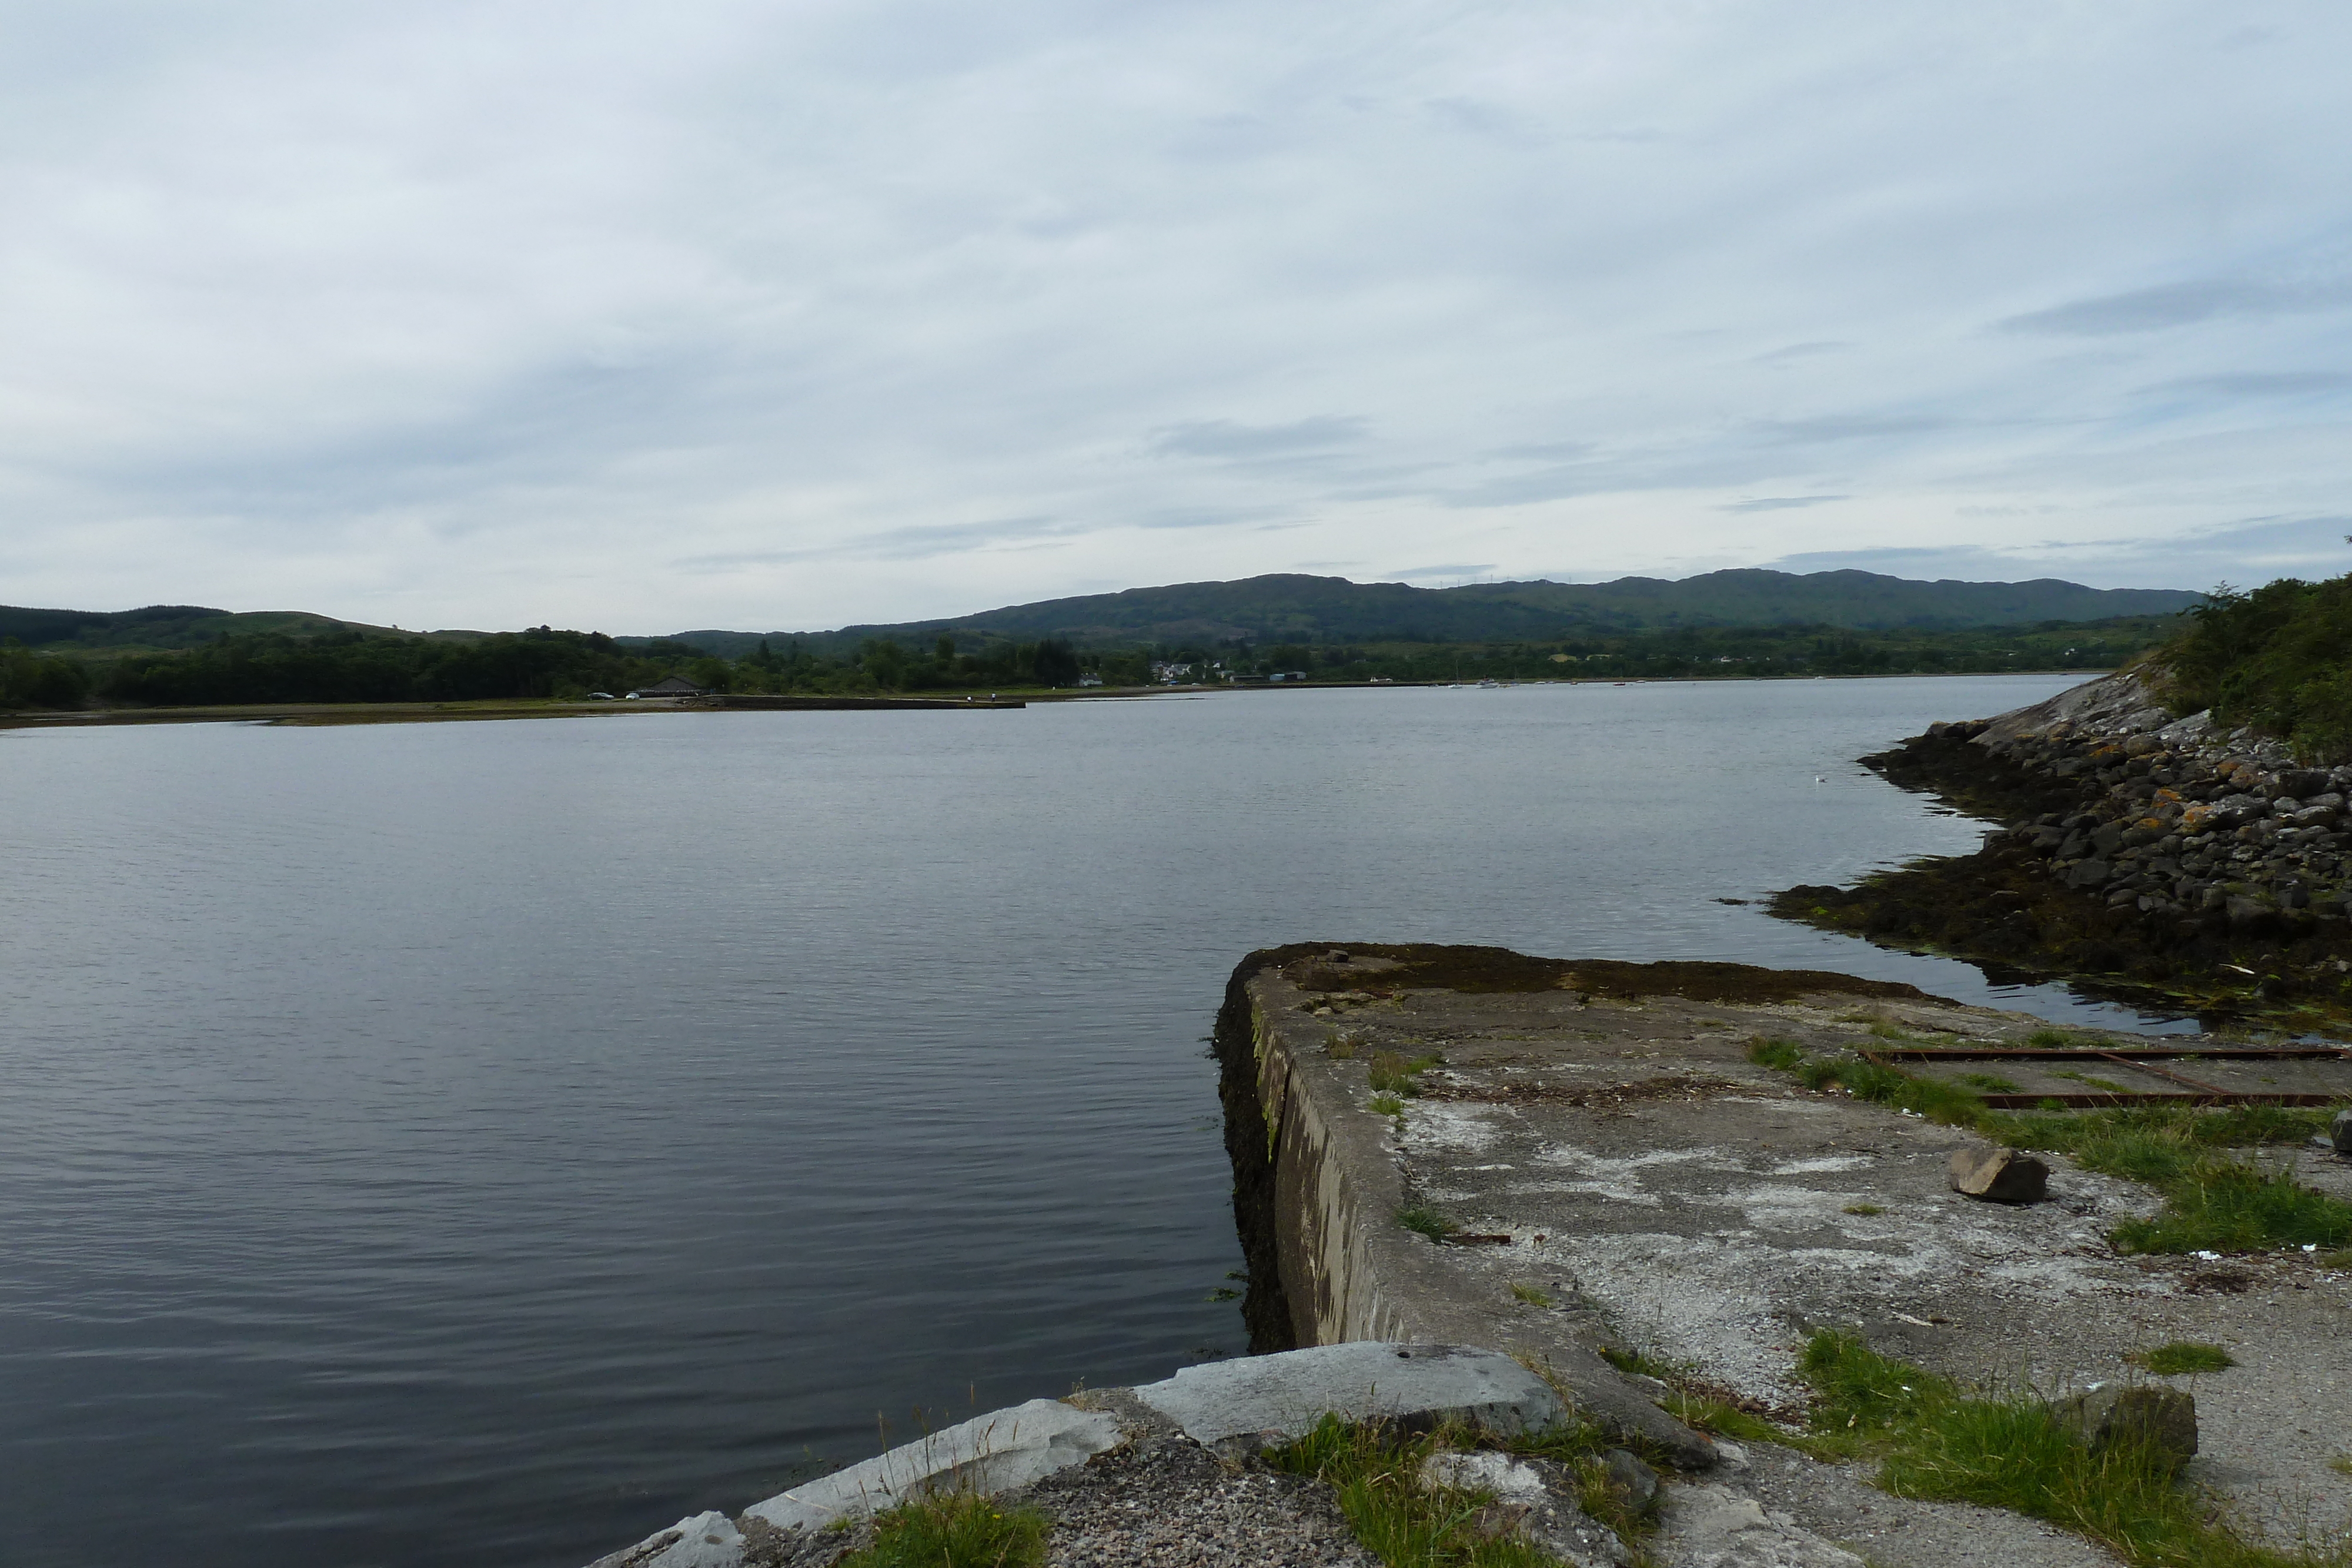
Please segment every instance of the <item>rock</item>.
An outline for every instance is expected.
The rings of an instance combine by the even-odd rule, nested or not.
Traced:
[[[1609,1451],[1606,1457],[1606,1472],[1611,1485],[1626,1498],[1630,1507],[1637,1512],[1646,1510],[1657,1497],[1660,1482],[1657,1472],[1627,1449],[1616,1448]]]
[[[1678,1568],[1868,1568],[1864,1560],[1797,1526],[1786,1514],[1769,1512],[1755,1500],[1713,1486],[1675,1488],[1652,1555]]]
[[[1122,1441],[1118,1420],[1108,1412],[1081,1410],[1056,1401],[1041,1399],[976,1417],[752,1506],[746,1513],[782,1529],[819,1528],[837,1519],[864,1517],[933,1490],[967,1487],[984,1495],[1024,1486],[1076,1465]]]
[[[1425,1430],[1457,1420],[1501,1436],[1544,1430],[1569,1418],[1566,1406],[1545,1381],[1499,1352],[1462,1346],[1363,1341],[1201,1364],[1185,1368],[1168,1380],[1135,1388],[1135,1396],[1205,1446],[1263,1447],[1303,1437],[1328,1413],[1349,1421],[1381,1419],[1409,1430]]]
[[[2112,873],[2112,868],[2107,862],[2097,859],[2086,859],[2078,862],[2067,875],[2071,885],[2081,887],[2095,886],[2105,883]]]
[[[2046,1196],[2048,1168],[2044,1162],[2008,1147],[1955,1149],[1948,1160],[1949,1185],[1957,1193],[1988,1201],[2013,1204],[2028,1204],[2040,1201]]]
[[[2199,1451],[2195,1403],[2191,1396],[2172,1388],[2105,1384],[2059,1401],[2053,1409],[2059,1425],[2096,1454],[2120,1444],[2147,1444],[2174,1469],[2185,1463]]]
[[[742,1562],[744,1537],[726,1515],[713,1511],[688,1518],[632,1547],[598,1560],[590,1568],[738,1568]]]
[[[2352,1155],[2352,1110],[2338,1111],[2331,1122],[2328,1139],[2335,1150],[2340,1154]]]
[[[1435,1453],[1423,1462],[1420,1477],[1425,1485],[1491,1493],[1495,1500],[1472,1518],[1472,1531],[1487,1539],[1517,1539],[1538,1546],[1574,1568],[1620,1568],[1630,1562],[1630,1553],[1613,1531],[1584,1514],[1570,1497],[1567,1473],[1550,1461],[1520,1459],[1501,1452]]]
[[[2236,894],[2231,894],[2226,897],[2222,909],[2231,925],[2245,926],[2255,925],[2268,919],[2273,913],[2273,905],[2255,898]]]

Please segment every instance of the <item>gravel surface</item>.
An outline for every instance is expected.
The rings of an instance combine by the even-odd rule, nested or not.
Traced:
[[[1047,1568],[1377,1568],[1378,1561],[1356,1543],[1327,1486],[1294,1477],[1230,1469],[1185,1438],[1155,1433],[1034,1488],[1030,1499],[1057,1520],[1047,1548]]]
[[[1748,1468],[1724,1478],[1725,1484],[1755,1496],[1769,1508],[1785,1512],[1804,1527],[1884,1568],[2116,1568],[2120,1560],[2079,1537],[2017,1515],[1961,1503],[1924,1502],[1895,1498],[1868,1484],[1866,1466],[1842,1467],[1822,1464],[1792,1451],[1760,1444],[1749,1446]]]

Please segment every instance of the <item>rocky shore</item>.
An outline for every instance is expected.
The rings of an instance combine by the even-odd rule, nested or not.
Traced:
[[[1969,811],[2005,821],[1977,855],[1919,862],[1847,889],[1800,885],[1775,896],[1773,913],[1895,946],[1929,947],[2033,974],[2060,974],[2134,999],[2166,999],[2214,1021],[2323,1025],[2352,1018],[2352,860],[2351,768],[2301,767],[2282,743],[2242,729],[2221,730],[2207,714],[2174,715],[2138,674],[2122,672],[1995,718],[1940,724],[1864,762],[1904,788],[1933,791]]]

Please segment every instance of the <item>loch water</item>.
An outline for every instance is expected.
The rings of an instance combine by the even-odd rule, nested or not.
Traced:
[[[1239,1267],[1206,1034],[1232,966],[1253,947],[1297,940],[1487,942],[1557,956],[1715,958],[1841,969],[2075,1020],[2141,1021],[2049,988],[1993,988],[1975,969],[1780,923],[1739,899],[1975,843],[1979,826],[1884,784],[1852,760],[1927,725],[2038,701],[2068,678],[2064,676],[1225,693],[974,712],[665,714],[527,722],[286,728],[220,724],[0,732],[0,1501],[9,1563],[572,1567],[703,1507],[733,1509],[940,1420],[1074,1386],[1148,1380],[1244,1344],[1227,1276]]]

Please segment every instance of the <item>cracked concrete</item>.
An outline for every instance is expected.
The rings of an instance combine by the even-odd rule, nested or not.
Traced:
[[[2119,1257],[2104,1239],[2120,1219],[2157,1209],[2155,1194],[2052,1156],[2049,1200],[2016,1207],[1966,1199],[1948,1187],[1947,1156],[1980,1139],[1834,1092],[1818,1094],[1746,1058],[1751,1040],[1790,1039],[1815,1054],[1870,1044],[1891,1029],[1941,1043],[2021,1043],[2042,1020],[1921,997],[1822,993],[1755,1001],[1638,993],[1563,980],[1535,990],[1382,983],[1407,964],[1355,948],[1344,970],[1322,954],[1261,969],[1245,981],[1260,1079],[1283,1076],[1269,1139],[1282,1157],[1322,1159],[1325,1186],[1378,1163],[1401,1201],[1439,1212],[1475,1245],[1437,1245],[1398,1235],[1388,1213],[1330,1211],[1283,1237],[1280,1264],[1300,1341],[1345,1332],[1346,1303],[1381,1294],[1389,1312],[1444,1323],[1444,1337],[1555,1359],[1601,1346],[1643,1353],[1768,1410],[1793,1416],[1807,1399],[1795,1358],[1811,1329],[1858,1330],[1874,1347],[1977,1387],[2054,1393],[2100,1380],[2141,1377],[2126,1357],[2172,1339],[2223,1343],[2241,1364],[2179,1384],[2197,1396],[2204,1448],[2189,1471],[2273,1543],[2340,1539],[2352,1522],[2352,1480],[2328,1464],[2352,1445],[2325,1406],[2352,1375],[2352,1276],[2297,1252],[2224,1260]],[[1885,1563],[2104,1562],[2098,1550],[2021,1520],[1968,1509],[1965,1530],[1948,1529],[1953,1505],[1910,1504],[1863,1488],[1858,1478],[1783,1450],[1759,1461],[1752,1478],[1797,1519],[1834,1540],[1867,1526],[1872,1558]],[[1431,1057],[1399,1115],[1371,1110],[1370,1063]],[[2294,1156],[2317,1186],[2352,1189],[2352,1166],[2313,1150]],[[1290,1202],[1318,1200],[1303,1175],[1279,1185]],[[1310,1104],[1322,1124],[1311,1140],[1290,1130]],[[1385,1272],[1376,1288],[1349,1273]]]

